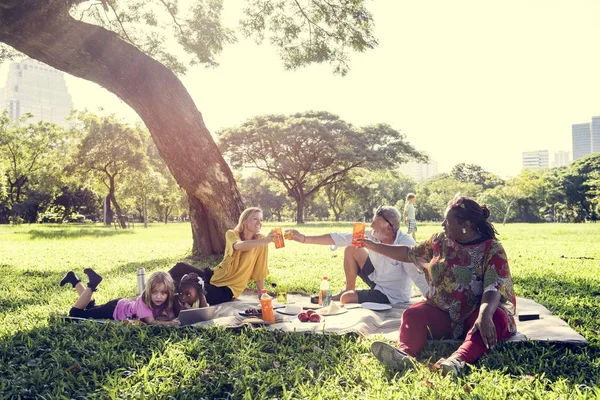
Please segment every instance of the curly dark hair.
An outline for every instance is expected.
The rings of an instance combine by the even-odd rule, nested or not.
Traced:
[[[448,208],[454,211],[457,219],[460,221],[470,221],[473,227],[481,233],[495,239],[498,233],[493,225],[489,220],[490,212],[485,204],[480,205],[474,200],[468,197],[457,194],[453,199],[448,202]]]
[[[206,295],[204,281],[202,278],[202,284],[200,284],[200,276],[196,273],[189,273],[184,275],[179,283],[178,290],[180,293],[182,289],[187,286],[190,286],[196,289],[198,293]]]

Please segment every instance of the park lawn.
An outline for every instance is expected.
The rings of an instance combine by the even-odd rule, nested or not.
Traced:
[[[159,225],[122,231],[96,226],[30,225],[0,226],[0,397],[149,398],[328,398],[332,399],[393,398],[600,398],[600,342],[597,335],[600,328],[600,227],[596,224],[514,224],[497,227],[509,258],[517,295],[534,298],[566,321],[589,341],[589,345],[580,347],[539,343],[502,344],[474,365],[469,374],[455,381],[429,369],[429,362],[450,354],[453,348],[438,343],[427,347],[416,370],[398,376],[380,365],[369,351],[370,341],[354,336],[292,334],[246,329],[234,330],[128,326],[122,323],[66,323],[57,316],[66,314],[76,297],[72,289],[60,288],[57,283],[69,268],[80,274],[83,267],[92,267],[105,276],[96,297],[99,303],[118,297],[135,296],[136,268],[143,265],[150,272],[167,268],[190,255],[191,230],[188,224]],[[343,250],[332,251],[326,246],[309,246],[287,241],[285,249],[269,249],[270,281],[286,286],[289,292],[315,293],[323,275],[328,275],[334,289],[343,288]],[[350,223],[310,223],[299,230],[310,234],[349,230]],[[420,224],[417,238],[422,240],[440,229],[438,224]],[[217,265],[218,257],[191,262],[198,266]]]

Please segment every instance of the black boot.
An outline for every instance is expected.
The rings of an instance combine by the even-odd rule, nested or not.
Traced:
[[[60,282],[61,287],[68,283],[72,284],[73,288],[81,281],[76,275],[73,271],[69,271],[63,278]]]
[[[103,278],[92,269],[90,268],[86,268],[85,267],[84,272],[88,277],[88,282],[87,286],[93,290],[91,291],[96,291],[97,286],[99,285]]]

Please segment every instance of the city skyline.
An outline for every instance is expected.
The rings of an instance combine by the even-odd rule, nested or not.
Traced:
[[[329,65],[317,65],[295,71],[285,71],[274,50],[268,45],[258,46],[245,38],[226,48],[218,60],[221,65],[217,69],[192,68],[182,81],[194,99],[211,132],[238,124],[256,115],[272,113],[288,114],[312,109],[329,111],[358,126],[383,122],[405,133],[409,142],[437,162],[440,172],[449,172],[453,166],[461,162],[473,163],[504,177],[517,175],[522,168],[522,152],[546,148],[551,154],[560,151],[571,151],[571,125],[600,113],[600,107],[594,95],[600,88],[596,72],[600,66],[592,51],[600,31],[593,17],[600,11],[600,5],[592,2],[572,4],[507,1],[500,7],[467,0],[459,5],[434,0],[434,5],[397,2],[372,3],[379,47],[374,51],[351,55],[351,69],[346,77],[333,76]],[[95,110],[100,107],[130,121],[138,119],[125,103],[97,85],[65,75],[75,108]],[[226,7],[225,21],[236,21],[238,11]],[[0,68],[1,75],[7,73],[5,63]]]

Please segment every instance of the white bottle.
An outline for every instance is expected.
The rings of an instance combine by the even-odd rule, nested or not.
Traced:
[[[141,267],[140,266],[137,270],[137,277],[138,295],[142,295],[144,291],[145,287],[145,268]]]
[[[330,292],[330,285],[327,277],[325,276],[322,281],[320,285],[319,296],[319,304],[325,307],[329,305],[331,299],[329,294]]]

